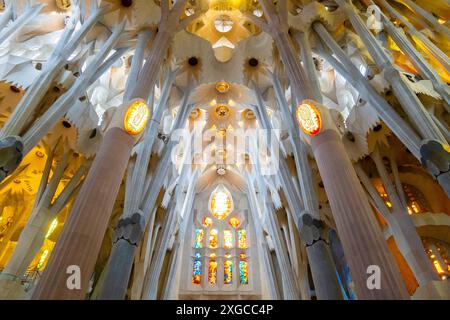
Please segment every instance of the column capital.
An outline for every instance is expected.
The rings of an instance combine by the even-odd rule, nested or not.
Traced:
[[[113,243],[115,243],[122,239],[123,240],[129,242],[131,245],[138,246],[140,239],[141,239],[145,229],[145,220],[143,216],[142,212],[136,212],[130,217],[121,218],[118,223],[117,227],[115,230]]]
[[[19,165],[23,158],[23,151],[24,145],[21,138],[18,136],[8,136],[0,140],[0,181],[1,181],[14,171]]]
[[[305,213],[300,217],[298,225],[299,225],[299,229],[300,235],[305,244],[306,247],[313,246],[316,242],[321,241],[326,242],[322,236],[322,232],[325,226],[321,220],[313,218],[309,213]]]
[[[440,184],[446,192],[449,197],[450,195],[450,148],[448,145],[444,145],[439,142],[435,140],[423,140],[420,149],[421,160],[422,164],[428,171]]]

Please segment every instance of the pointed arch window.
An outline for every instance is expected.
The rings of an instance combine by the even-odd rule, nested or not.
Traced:
[[[211,214],[218,219],[221,220],[225,219],[233,210],[233,200],[231,195],[229,191],[223,185],[219,185],[212,193],[209,202],[209,206]]]

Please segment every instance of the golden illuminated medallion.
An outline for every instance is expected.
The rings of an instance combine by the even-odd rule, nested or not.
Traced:
[[[317,108],[312,102],[308,101],[304,101],[303,103],[298,106],[296,114],[300,126],[305,133],[311,136],[313,136],[319,133],[322,127],[322,120],[320,112]]]
[[[56,0],[56,4],[59,9],[62,10],[68,10],[71,6],[71,0]]]
[[[220,81],[216,83],[216,90],[220,93],[224,93],[228,92],[230,88],[230,84],[228,82],[224,81]]]
[[[150,110],[146,103],[142,100],[136,100],[129,106],[126,112],[124,119],[124,128],[127,133],[131,135],[137,135],[141,133],[145,128],[148,121],[150,117]]]
[[[225,118],[229,116],[230,110],[227,105],[221,105],[217,107],[215,111],[218,118]]]

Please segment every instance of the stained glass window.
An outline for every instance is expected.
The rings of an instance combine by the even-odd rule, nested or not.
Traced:
[[[210,202],[210,210],[213,216],[220,220],[224,219],[231,213],[233,205],[231,196],[223,186],[219,186],[211,195]]]
[[[227,249],[231,249],[233,246],[233,236],[231,230],[224,230],[224,247]]]
[[[201,248],[203,247],[204,235],[204,230],[202,229],[196,229],[195,232],[195,239],[194,248]]]
[[[210,231],[209,240],[209,247],[213,249],[214,249],[218,247],[218,233],[217,229],[213,229]]]
[[[232,282],[233,264],[231,260],[225,260],[224,265],[224,284],[231,284]]]
[[[199,284],[201,283],[202,265],[201,258],[201,254],[199,253],[195,253],[195,256],[193,264],[193,274],[192,283],[195,284]]]
[[[217,280],[217,263],[215,259],[215,255],[213,254],[212,254],[209,262],[208,269],[208,283],[211,284],[216,284]]]
[[[241,229],[239,230],[238,231],[238,245],[240,249],[246,249],[248,247],[247,238],[246,230],[245,229]]]
[[[242,261],[239,261],[239,269],[240,283],[241,285],[245,285],[248,284],[248,262],[244,260],[240,260]]]
[[[205,228],[206,228],[210,227],[213,223],[212,219],[209,217],[203,217],[202,219],[202,223]]]
[[[236,217],[232,217],[231,219],[230,217],[229,223],[231,227],[236,228],[239,226],[240,222],[240,220]]]

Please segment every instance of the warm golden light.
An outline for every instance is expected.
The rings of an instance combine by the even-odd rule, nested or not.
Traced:
[[[59,9],[64,10],[68,10],[71,6],[71,1],[69,0],[56,0],[56,4]]]
[[[433,263],[437,272],[439,273],[437,274],[441,274],[445,272],[444,271],[441,266],[439,262],[436,260],[434,260]]]
[[[229,91],[230,87],[229,83],[225,81],[220,81],[216,83],[216,90],[220,93],[225,93]]]
[[[150,117],[150,109],[144,101],[140,100],[136,100],[129,106],[126,112],[124,119],[124,127],[125,131],[131,135],[137,135],[141,133],[145,128],[148,121]]]
[[[220,220],[225,218],[231,213],[232,209],[232,200],[229,194],[223,186],[219,186],[211,195],[210,202],[210,210],[213,216]]]
[[[39,259],[37,266],[38,269],[41,269],[43,266],[49,253],[49,250],[47,249],[46,248]]]
[[[225,105],[221,105],[217,107],[215,111],[216,111],[216,115],[220,118],[227,118],[230,112],[229,107]]]
[[[305,133],[311,136],[317,135],[320,131],[322,126],[322,122],[321,115],[318,109],[314,106],[312,102],[308,101],[304,101],[303,103],[298,106],[296,114],[300,126]]]
[[[202,225],[207,228],[208,227],[212,226],[213,222],[211,218],[207,217],[203,217],[202,220]]]
[[[237,228],[239,226],[240,222],[240,221],[237,217],[233,217],[231,218],[230,218],[229,222],[230,226],[234,227],[232,228]]]
[[[58,224],[58,221],[56,217],[52,222],[47,233],[45,237],[46,238],[50,237],[52,233],[53,233],[56,228]]]

